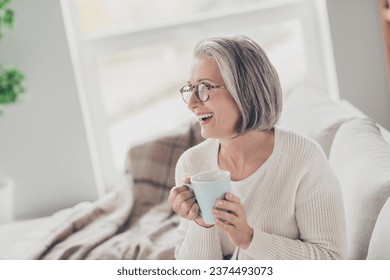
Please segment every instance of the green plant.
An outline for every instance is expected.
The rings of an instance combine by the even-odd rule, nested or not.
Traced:
[[[25,91],[23,84],[24,79],[24,75],[20,71],[13,67],[7,67],[0,64],[0,104],[7,104],[16,102],[19,98]],[[4,28],[12,28],[14,24],[14,11],[8,7],[12,0],[0,0],[0,39],[2,38]],[[0,112],[1,114],[1,107]]]

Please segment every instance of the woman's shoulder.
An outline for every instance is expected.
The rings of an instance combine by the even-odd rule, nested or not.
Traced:
[[[279,151],[280,153],[280,162],[282,162],[285,167],[291,170],[296,170],[297,174],[305,174],[314,172],[318,175],[330,170],[328,161],[324,151],[318,143],[308,137],[294,131],[281,128],[279,128],[280,138],[282,138]]]
[[[186,150],[180,157],[177,162],[176,167],[176,174],[175,176],[176,180],[176,184],[180,183],[184,175],[192,176],[193,175],[203,171],[212,170],[217,168],[217,159],[212,157],[217,154],[219,144],[218,140],[214,139],[208,139]]]
[[[303,154],[317,154],[315,155],[321,154],[325,155],[320,145],[312,139],[306,136],[295,131],[280,127],[277,128],[279,134],[279,138],[283,141],[284,150],[290,150],[293,152],[299,153],[302,155],[302,152],[304,152]]]
[[[189,160],[191,161],[201,157],[202,158],[204,158],[212,152],[215,147],[218,147],[218,140],[214,139],[207,139],[202,142],[186,150],[181,156],[179,160]]]

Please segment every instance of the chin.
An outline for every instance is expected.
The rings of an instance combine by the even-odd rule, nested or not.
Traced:
[[[211,131],[208,129],[203,128],[205,127],[201,127],[201,134],[203,138],[207,139],[212,138],[217,139],[215,138],[220,138],[220,137],[219,133],[215,133],[215,131]]]
[[[230,139],[236,137],[237,133],[238,132],[225,133],[217,132],[208,130],[201,127],[201,136],[205,139],[213,138],[214,139]]]
[[[201,136],[205,139],[211,138],[209,134],[205,129],[201,128]]]

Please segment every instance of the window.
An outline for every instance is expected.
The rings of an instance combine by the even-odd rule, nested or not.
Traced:
[[[208,0],[169,0],[165,1],[145,0],[62,0],[62,6],[76,74],[91,144],[91,155],[95,158],[97,172],[102,173],[102,183],[106,186],[116,182],[123,167],[126,152],[130,146],[157,136],[179,127],[193,118],[180,98],[179,89],[187,81],[192,59],[192,49],[199,40],[207,36],[241,34],[245,34],[258,42],[265,50],[278,71],[285,94],[304,80],[326,85],[326,67],[321,62],[318,45],[313,39],[316,35],[316,18],[313,12],[315,1],[291,0],[232,0],[228,1]],[[308,23],[313,27],[307,28]]]

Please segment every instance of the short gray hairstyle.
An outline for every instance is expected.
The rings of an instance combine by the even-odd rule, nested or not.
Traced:
[[[241,113],[241,126],[238,133],[243,134],[251,130],[264,131],[268,131],[272,129],[278,120],[282,109],[282,92],[278,74],[263,50],[258,44],[246,36],[240,35],[225,37],[212,37],[201,40],[196,46],[194,52],[195,58],[205,57],[204,56],[213,58],[217,62],[227,89],[235,100]]]

